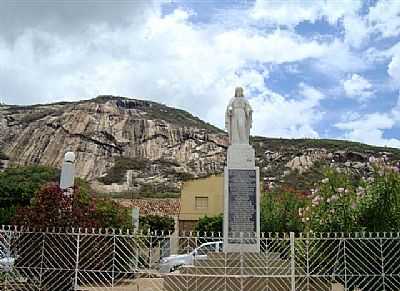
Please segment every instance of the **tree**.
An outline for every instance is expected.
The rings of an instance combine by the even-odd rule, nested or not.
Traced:
[[[32,205],[30,206],[17,209],[17,213],[13,219],[14,224],[41,228],[52,227],[98,227],[100,226],[96,219],[96,207],[94,201],[90,201],[87,204],[86,197],[82,197],[82,196],[77,187],[74,188],[74,193],[73,197],[66,195],[55,183],[44,187],[36,193]]]
[[[222,233],[223,231],[223,216],[224,215],[221,214],[211,217],[205,216],[202,218],[200,218],[195,227],[195,231],[200,233],[201,236],[205,233],[211,234],[213,232],[218,235],[218,232]]]
[[[15,217],[12,219],[14,224],[40,228],[53,227],[108,227],[121,228],[129,226],[129,218],[128,211],[112,201],[107,199],[97,200],[92,196],[80,190],[79,186],[75,186],[73,196],[68,196],[61,190],[57,184],[49,184],[36,193],[31,206],[18,208]]]
[[[45,184],[49,182],[55,182],[59,180],[59,171],[52,168],[41,166],[30,166],[26,167],[21,167],[9,168],[0,173],[0,224],[10,224],[11,218],[15,215],[16,207],[23,207],[29,205],[32,198],[37,191]]]

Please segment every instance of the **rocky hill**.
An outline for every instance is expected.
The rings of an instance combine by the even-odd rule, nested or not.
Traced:
[[[226,133],[184,111],[153,102],[110,96],[100,96],[95,99],[77,102],[27,106],[0,105],[0,166],[38,164],[60,167],[65,151],[74,151],[77,155],[77,171],[80,176],[88,179],[97,190],[104,192],[120,192],[133,191],[141,193],[168,192],[178,192],[181,181],[188,179],[221,173],[224,167],[227,144]],[[400,160],[400,150],[395,149],[374,147],[362,144],[335,140],[310,140],[272,139],[261,137],[252,137],[252,143],[256,149],[257,161],[266,186],[284,185],[303,190],[310,188],[315,180],[320,178],[324,167],[348,168],[362,176],[368,176],[371,170],[370,159],[385,159],[388,163],[395,164]]]

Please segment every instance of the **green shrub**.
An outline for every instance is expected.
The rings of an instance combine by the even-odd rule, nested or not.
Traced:
[[[397,169],[386,167],[376,168],[373,178],[355,180],[351,175],[332,171],[328,172],[326,178],[317,186],[315,194],[311,197],[308,206],[300,211],[306,223],[307,230],[321,232],[398,232],[400,228],[400,216],[399,212],[400,194],[400,176]],[[335,270],[329,257],[341,250],[337,240],[324,241],[320,240],[314,240],[309,247],[309,254],[310,260],[315,261],[319,271],[330,273]],[[381,256],[366,256],[358,255],[357,264],[353,264],[352,269],[353,273],[362,274],[367,267],[371,271],[371,275],[380,275],[380,270],[372,268],[381,262],[381,257],[391,257],[393,248],[383,247]],[[346,244],[346,252],[357,254],[364,254],[370,250],[366,242],[349,240],[349,244]],[[361,281],[356,277],[348,277],[348,286],[357,286],[363,290],[375,290],[375,281]],[[394,257],[392,265],[398,265],[398,260]],[[343,258],[338,257],[340,266],[344,263]],[[341,279],[339,275],[339,283]]]
[[[358,209],[357,211],[358,197],[356,193],[357,186],[357,182],[353,181],[351,175],[343,173],[339,173],[333,170],[327,170],[325,177],[317,186],[313,194],[310,198],[306,207],[298,210],[308,231],[319,232],[351,232],[360,230],[361,227],[357,221]]]
[[[262,196],[261,203],[260,223],[262,232],[299,232],[303,231],[303,223],[302,223],[298,213],[298,209],[304,206],[305,202],[304,199],[294,192],[285,191],[283,192],[270,192],[266,193]]]
[[[11,218],[14,217],[14,216],[16,212],[16,206],[12,205],[12,206],[1,208],[0,209],[0,225],[9,225],[11,221]]]
[[[196,232],[200,232],[200,235],[203,235],[203,233],[207,233],[209,234],[213,232],[216,234],[219,232],[222,233],[223,231],[223,214],[218,214],[220,215],[212,216],[213,217],[203,216],[205,217],[199,219],[195,226],[195,230]]]
[[[179,172],[174,175],[176,176],[178,180],[182,181],[186,181],[194,179],[194,175],[190,173],[183,172]]]
[[[175,223],[173,218],[169,217],[162,216],[156,215],[148,215],[144,216],[141,216],[139,220],[139,228],[145,231],[149,230],[154,231],[163,231],[167,233],[170,231],[174,231]]]
[[[376,172],[372,182],[366,187],[364,196],[360,200],[358,207],[359,215],[358,222],[363,228],[363,230],[371,232],[397,232],[400,228],[400,177],[399,173],[389,170],[383,170],[383,172]]]
[[[11,218],[15,213],[15,208],[19,206],[25,206],[29,205],[31,200],[36,192],[45,184],[49,182],[57,182],[59,179],[59,171],[52,168],[41,166],[30,166],[26,167],[15,167],[6,169],[5,171],[0,173],[0,224],[9,224]]]
[[[128,208],[124,208],[116,202],[110,199],[100,199],[96,200],[96,213],[98,218],[99,224],[104,227],[117,228],[127,229],[132,227],[131,222],[131,218],[130,213]]]
[[[307,229],[316,232],[356,232],[360,231],[377,232],[399,231],[400,227],[400,176],[398,172],[390,168],[382,168],[375,169],[374,177],[364,180],[363,179],[355,180],[353,176],[331,170],[316,188],[315,192],[304,209],[300,209],[300,213]]]
[[[144,170],[148,164],[148,161],[140,159],[136,159],[125,157],[116,158],[114,166],[107,171],[107,175],[98,179],[101,182],[107,185],[111,185],[113,183],[122,183],[126,181],[126,172],[129,170]]]

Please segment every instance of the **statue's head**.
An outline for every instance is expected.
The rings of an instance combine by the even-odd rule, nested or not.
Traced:
[[[243,88],[241,87],[236,87],[235,90],[235,97],[244,97],[243,90]]]

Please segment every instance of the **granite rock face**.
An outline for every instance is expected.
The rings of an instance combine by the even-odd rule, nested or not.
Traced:
[[[25,107],[0,106],[0,147],[9,158],[12,165],[42,164],[60,168],[65,151],[74,151],[77,156],[76,167],[78,175],[92,181],[105,175],[114,165],[116,157],[147,161],[153,168],[152,176],[142,177],[148,184],[170,180],[175,183],[172,187],[176,187],[179,179],[167,176],[179,171],[195,177],[221,172],[223,168],[227,138],[222,132],[185,112],[152,102],[107,96],[103,96],[92,100],[73,103],[63,103]],[[161,168],[166,168],[167,160],[176,167],[166,173]]]
[[[78,175],[89,180],[95,188],[103,192],[122,192],[126,191],[147,192],[178,192],[183,180],[224,172],[228,138],[225,132],[193,116],[187,112],[152,102],[112,96],[100,96],[91,100],[67,103],[57,103],[45,105],[21,106],[0,105],[0,171],[9,166],[39,164],[61,168],[64,154],[68,151],[74,151],[77,156],[76,166]],[[341,169],[347,168],[362,176],[370,175],[374,163],[381,161],[391,165],[397,165],[400,160],[400,151],[396,149],[374,147],[357,143],[333,140],[291,139],[277,139],[261,137],[251,137],[250,141],[256,152],[256,165],[260,167],[260,175],[267,186],[287,185],[291,187],[304,190],[311,188],[314,181],[321,178],[324,166]]]

